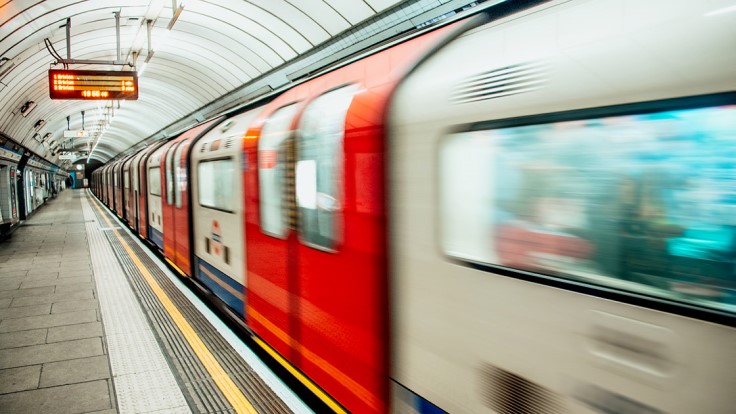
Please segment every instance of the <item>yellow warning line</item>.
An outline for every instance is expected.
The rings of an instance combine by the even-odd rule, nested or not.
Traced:
[[[286,369],[315,395],[332,409],[335,413],[344,414],[349,413],[344,408],[310,380],[310,379],[298,370],[275,350],[258,337],[253,335],[253,340]]]
[[[174,268],[182,277],[186,278],[190,277],[189,276],[173,262],[168,258],[164,258],[166,262]]]
[[[257,414],[257,412],[222,367],[173,303],[148,270],[133,251],[127,242],[121,236],[118,230],[113,230],[116,236],[155,294],[167,311],[220,390],[237,413]],[[112,224],[108,219],[106,215],[94,201],[93,206],[101,213],[108,226],[112,228]]]

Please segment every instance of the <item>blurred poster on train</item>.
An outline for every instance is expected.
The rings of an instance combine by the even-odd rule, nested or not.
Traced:
[[[591,282],[652,294],[727,306],[736,306],[736,279],[734,271],[736,252],[736,106],[724,106],[607,117],[467,132],[453,135],[442,149],[443,246],[448,254],[464,259]]]

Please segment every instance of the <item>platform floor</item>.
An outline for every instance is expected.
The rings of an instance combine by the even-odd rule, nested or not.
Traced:
[[[264,365],[262,361],[149,251],[85,190],[67,190],[43,206],[6,241],[0,243],[0,413],[267,413],[312,412]]]

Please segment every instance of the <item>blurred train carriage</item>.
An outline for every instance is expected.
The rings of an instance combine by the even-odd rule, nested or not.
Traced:
[[[392,44],[193,128],[164,143],[155,144],[94,172],[93,191],[185,276],[191,276],[242,318],[262,345],[279,353],[350,412],[572,412],[727,413],[735,406],[736,225],[733,214],[736,203],[736,50],[733,46],[736,13],[712,13],[731,5],[728,1],[553,1],[503,17],[511,8],[488,7],[487,12]]]

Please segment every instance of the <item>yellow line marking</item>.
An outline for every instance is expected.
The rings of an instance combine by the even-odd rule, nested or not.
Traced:
[[[191,347],[219,388],[237,413],[257,414],[257,412],[222,367],[196,333],[188,322],[176,307],[148,270],[143,264],[126,241],[121,236],[116,229],[114,233],[149,285],[159,300],[165,308]],[[112,225],[105,214],[97,205],[93,204],[101,214],[110,227]]]
[[[182,276],[186,278],[188,277],[182,269],[181,269],[173,262],[168,258],[164,257],[165,261],[170,265]]]
[[[316,365],[329,375],[336,379],[341,383],[344,384],[346,389],[377,411],[380,404],[379,399],[369,390],[364,387],[349,376],[314,352],[299,344],[299,352],[307,359]],[[249,308],[246,313],[259,322],[267,329],[285,343],[289,344],[293,338],[254,309]],[[311,390],[326,403],[331,406],[332,397],[325,393],[326,398],[330,398],[329,401],[324,398],[308,384],[304,383]]]
[[[332,409],[336,413],[345,414],[349,412],[346,410],[307,377],[297,369],[277,352],[262,340],[256,336],[252,336],[257,344],[261,346],[267,353],[278,362],[313,393]]]

